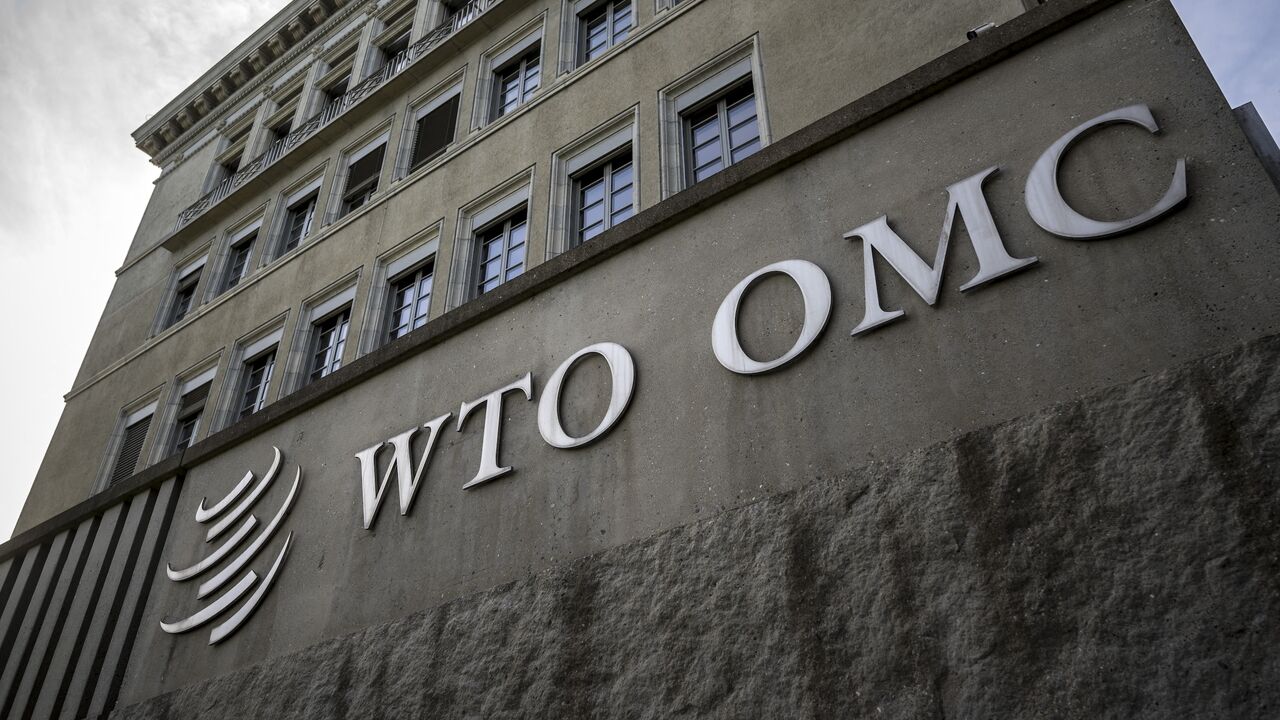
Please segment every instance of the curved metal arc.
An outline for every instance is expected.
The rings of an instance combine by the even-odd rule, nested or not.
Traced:
[[[275,454],[273,462],[268,472],[241,503],[228,515],[211,528],[206,535],[206,542],[210,542],[224,532],[244,515],[261,496],[274,480],[282,461],[282,455],[278,447],[274,448]]]
[[[166,565],[166,574],[171,581],[180,582],[193,578],[215,565],[233,550],[252,530],[257,524],[257,518],[251,514],[237,531],[223,544],[206,557],[187,568],[182,570],[175,570],[171,563]]]
[[[197,598],[203,598],[216,591],[227,582],[249,562],[253,559],[274,534],[294,503],[300,484],[301,469],[299,466],[292,486],[280,510],[245,550],[213,577],[200,585],[197,592]]]
[[[250,571],[231,589],[209,605],[187,618],[174,622],[161,621],[160,626],[166,633],[175,634],[184,633],[194,629],[208,622],[221,614],[242,597],[252,584],[257,580],[256,572]]]
[[[237,630],[257,609],[266,593],[272,586],[284,559],[290,547],[293,533],[289,532],[280,552],[260,584],[240,608],[231,617],[211,630],[209,644],[213,645],[225,639]]]
[[[207,498],[202,498],[195,515],[197,522],[204,523],[218,515],[242,496],[254,478],[253,472],[249,470],[235,488],[211,508],[206,508]]]

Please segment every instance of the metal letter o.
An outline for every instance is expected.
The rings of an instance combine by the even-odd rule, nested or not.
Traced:
[[[726,297],[717,312],[712,329],[712,347],[718,361],[727,369],[736,373],[750,375],[768,372],[791,362],[806,350],[823,330],[829,318],[832,300],[830,282],[823,270],[811,262],[795,259],[772,264],[762,268],[743,279]],[[787,353],[771,361],[763,362],[750,358],[741,347],[737,332],[737,318],[740,303],[745,292],[758,280],[770,274],[785,274],[795,281],[802,293],[805,315],[800,335]]]
[[[580,350],[563,362],[556,370],[543,390],[538,409],[538,429],[544,441],[555,448],[568,449],[587,445],[608,432],[628,407],[635,385],[635,364],[629,352],[618,343],[606,342],[592,345]],[[558,414],[560,393],[567,373],[580,359],[590,354],[599,354],[609,365],[612,384],[609,406],[601,422],[588,434],[579,438],[571,437],[563,428]]]

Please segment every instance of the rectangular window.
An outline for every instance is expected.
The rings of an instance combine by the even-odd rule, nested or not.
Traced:
[[[327,110],[340,104],[349,87],[350,81],[350,75],[349,73],[326,86],[322,89],[324,109]]]
[[[419,117],[415,124],[410,157],[410,172],[441,154],[455,138],[460,95],[454,95],[437,107]]]
[[[308,368],[307,382],[314,382],[339,369],[342,363],[342,357],[348,333],[350,318],[350,308],[347,307],[313,325]]]
[[[394,340],[417,328],[422,327],[427,321],[433,285],[434,261],[430,261],[416,269],[409,271],[389,282],[390,292],[387,341]]]
[[[527,211],[523,208],[476,233],[478,256],[475,287],[478,294],[483,294],[522,274],[524,267],[527,233]]]
[[[233,244],[228,251],[228,255],[222,281],[219,288],[219,292],[226,292],[240,283],[248,275],[249,261],[253,244],[259,232],[255,230]]]
[[[290,205],[287,209],[280,246],[277,256],[282,255],[296,248],[309,233],[312,223],[318,199],[318,190]]]
[[[198,268],[179,278],[179,279],[164,327],[168,328],[183,320],[191,311],[195,303],[196,291],[202,271]]]
[[[235,411],[236,420],[243,419],[263,408],[266,403],[267,394],[275,363],[276,347],[273,347],[244,362]]]
[[[575,224],[574,245],[580,244],[634,215],[634,180],[630,148],[624,152],[573,177],[575,204]]]
[[[292,116],[290,118],[279,123],[270,129],[270,139],[272,144],[282,141],[289,135],[292,130]]]
[[[395,73],[402,69],[405,60],[401,55],[407,51],[410,46],[410,32],[407,28],[405,31],[379,48],[383,66],[392,65],[390,72]]]
[[[689,184],[701,181],[758,151],[761,146],[755,96],[750,82],[745,82],[729,90],[718,98],[684,114],[683,119],[688,179]]]
[[[602,54],[611,47],[626,39],[633,25],[632,0],[605,0],[607,1],[582,13],[579,17],[578,46],[577,54],[579,65],[591,60]]]
[[[511,112],[529,100],[540,84],[540,51],[541,47],[540,42],[525,54],[496,70],[494,74],[494,96],[492,100],[492,110],[490,119],[494,120]]]
[[[136,471],[141,452],[154,414],[147,414],[146,416],[127,425],[124,435],[108,480],[108,487],[128,478]]]
[[[343,193],[338,217],[342,217],[367,203],[377,189],[386,146],[385,142],[372,150],[367,151],[349,164],[345,188]]]
[[[180,400],[168,454],[173,454],[183,450],[191,445],[199,429],[199,424],[204,411],[211,385],[207,382],[184,393]]]

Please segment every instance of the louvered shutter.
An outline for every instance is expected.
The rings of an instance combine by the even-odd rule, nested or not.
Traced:
[[[348,193],[354,188],[360,187],[367,181],[377,176],[380,172],[385,149],[385,144],[352,163],[350,167],[346,187]]]
[[[413,150],[411,157],[411,168],[415,168],[443,151],[453,139],[456,129],[457,114],[459,103],[459,96],[455,95],[440,106],[431,111],[418,120],[415,130]]]
[[[178,413],[178,417],[186,417],[192,412],[202,407],[208,395],[211,383],[207,383],[198,387],[183,395]]]
[[[110,477],[109,486],[130,477],[137,467],[143,444],[146,438],[152,416],[148,416],[127,427],[113,470]]]

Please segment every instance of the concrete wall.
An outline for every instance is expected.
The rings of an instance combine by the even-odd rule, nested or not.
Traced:
[[[1007,0],[952,0],[940,3],[856,3],[822,0],[799,12],[769,2],[714,0],[682,3],[678,10],[657,14],[648,0],[636,0],[640,32],[658,28],[624,52],[589,68],[553,80],[562,3],[506,0],[413,71],[384,98],[370,100],[166,243],[166,247],[143,253],[171,232],[178,210],[195,201],[217,146],[213,142],[161,179],[91,345],[16,529],[22,531],[85,498],[91,491],[123,407],[139,397],[170,392],[176,375],[213,355],[222,353],[212,404],[221,404],[230,346],[269,319],[287,314],[285,336],[290,338],[300,301],[354,271],[362,276],[351,335],[359,335],[375,257],[438,222],[442,224],[435,286],[448,287],[458,209],[523,169],[534,168],[529,264],[544,260],[551,154],[620,112],[639,104],[639,207],[660,201],[657,90],[746,38],[758,34],[768,101],[765,109],[776,140],[963,43],[965,30],[988,21],[1002,21],[1021,13],[1021,4]],[[320,232],[303,249],[256,271],[252,281],[206,306],[176,328],[147,339],[170,289],[174,268],[206,244],[218,250],[229,228],[265,210],[264,228],[274,227],[281,192],[314,170],[325,167],[320,212],[325,213],[340,151],[375,128],[390,122],[392,140],[387,157],[394,157],[407,104],[461,69],[465,74],[459,142],[441,166],[392,185],[389,159],[384,165],[381,200]],[[535,105],[488,130],[467,134],[480,55],[512,31],[545,12],[544,89]],[[432,315],[444,313],[444,293],[438,291]],[[352,360],[360,343],[347,345]],[[271,391],[272,400],[281,392],[278,381]]]
[[[806,695],[772,697],[764,684],[723,702],[727,711],[761,697],[794,705],[842,700],[859,709],[893,701],[907,716],[943,697],[983,708],[984,686],[1012,672],[1054,702],[1086,698],[1049,715],[1086,715],[1112,680],[1107,667],[1146,667],[1151,656],[1178,663],[1186,639],[1143,602],[1184,613],[1203,583],[1158,596],[1150,583],[1174,577],[1186,553],[1134,551],[1127,534],[1182,532],[1174,546],[1198,551],[1188,573],[1242,547],[1234,587],[1257,587],[1265,540],[1234,538],[1225,521],[1275,498],[1258,484],[1267,463],[1235,450],[1204,486],[1187,487],[1221,445],[1245,449],[1272,442],[1270,353],[1197,396],[1210,371],[1192,371],[1166,409],[1158,397],[1124,402],[1103,394],[1063,421],[1044,416],[901,461],[902,472],[874,470],[840,481],[856,468],[1139,378],[1276,332],[1279,199],[1167,2],[1123,2],[785,168],[445,339],[194,467],[187,474],[165,559],[183,566],[205,553],[202,528],[190,519],[201,498],[219,499],[249,469],[262,473],[278,446],[304,483],[287,528],[295,533],[288,564],[247,630],[212,648],[202,632],[174,639],[158,625],[200,608],[190,586],[158,579],[121,697],[126,704],[256,666],[261,687],[241,675],[154,704],[136,714],[230,713],[275,678],[307,668],[332,695],[284,685],[276,709],[304,694],[329,712],[360,696],[336,683],[345,679],[485,715],[553,708],[540,655],[578,614],[561,608],[565,564],[627,545],[627,578],[592,613],[621,612],[618,633],[695,632],[698,644],[630,654],[628,641],[604,664],[566,658],[564,667],[650,673],[626,661],[661,663],[673,654],[697,655],[716,676],[678,707],[717,707],[753,617],[768,634],[796,617],[839,638],[783,662],[817,662],[775,676],[815,678]],[[508,399],[500,457],[515,473],[471,491],[461,490],[478,466],[480,417],[442,434],[411,513],[398,516],[392,490],[371,533],[361,528],[357,452],[532,372],[538,394],[555,366],[577,349],[606,339],[628,346],[640,368],[636,397],[618,427],[596,446],[574,452],[550,449],[535,432],[536,403]],[[1035,268],[965,295],[957,290],[977,269],[971,248],[956,237],[937,306],[929,308],[881,263],[884,306],[905,308],[908,318],[865,337],[848,337],[864,311],[861,247],[840,235],[885,213],[919,252],[930,257],[946,203],[944,187],[998,163],[987,197],[1012,255],[1040,257]],[[808,355],[786,370],[756,378],[728,373],[708,347],[713,314],[730,287],[756,268],[790,257],[811,260],[831,276],[835,299],[830,326]],[[1184,208],[1150,227],[1112,240],[1085,242],[1053,238],[1034,225],[1024,209],[1023,187],[1030,165],[1051,142],[1086,119],[1137,102],[1150,104],[1163,129],[1157,137],[1127,126],[1091,135],[1067,157],[1059,181],[1078,210],[1112,218],[1132,216],[1160,196],[1179,157],[1188,162],[1191,196]],[[785,282],[767,282],[753,293],[740,322],[751,351],[764,354],[790,344],[799,302]],[[434,662],[449,655],[454,637],[467,659],[452,698],[435,701],[419,673],[387,676],[398,666],[357,659],[359,652],[394,655],[403,642]],[[325,242],[254,289],[268,311],[290,308],[306,271],[343,273],[339,244]],[[1101,590],[1064,609],[1057,594],[1132,562],[1145,591],[1126,584],[1115,641],[1104,638],[1110,596]],[[569,403],[575,428],[588,426],[601,405],[600,367],[588,367]],[[868,635],[869,697],[824,669],[823,651],[837,669]],[[786,582],[824,583],[830,569],[833,587],[866,581],[887,594],[825,594]],[[494,667],[483,664],[501,646],[511,657],[497,666],[528,681],[489,695]],[[364,214],[345,231],[372,243],[396,212]],[[1131,707],[1178,683],[1173,670],[1149,679],[1142,673]],[[1257,615],[1206,600],[1204,615],[1236,628]],[[1219,638],[1229,663],[1256,669],[1257,647]],[[608,704],[614,676],[581,679],[584,702]],[[713,617],[758,587],[761,602],[725,623],[697,624]],[[992,715],[1027,715],[1022,687],[1011,685]],[[953,576],[930,555],[954,543],[970,571]],[[820,510],[833,523],[812,539],[804,522],[768,519]],[[792,491],[777,499],[643,545],[644,539]],[[1190,442],[1240,414],[1238,433]],[[833,535],[826,530],[865,522],[886,532]],[[706,565],[677,567],[687,555],[653,550],[682,544]],[[1083,631],[1091,644],[1084,660],[1073,660],[1071,636]],[[707,603],[706,613],[665,614],[667,604]],[[1056,562],[1066,549],[1095,547],[1070,568]],[[757,550],[723,566],[715,560],[727,546]],[[448,602],[426,620],[385,625]],[[277,483],[263,507],[278,507],[288,483]],[[771,604],[794,591],[797,605],[780,614]],[[236,328],[229,309],[203,319]],[[1235,467],[1251,490],[1234,496]],[[1206,693],[1206,709],[1236,700]],[[1218,671],[1197,666],[1196,680],[1210,682]],[[591,573],[615,572],[605,554]],[[771,529],[799,536],[785,548]],[[942,611],[958,613],[955,625],[939,625]],[[860,487],[877,510],[862,514]],[[624,593],[647,583],[653,595]],[[991,636],[966,634],[994,623]]]

